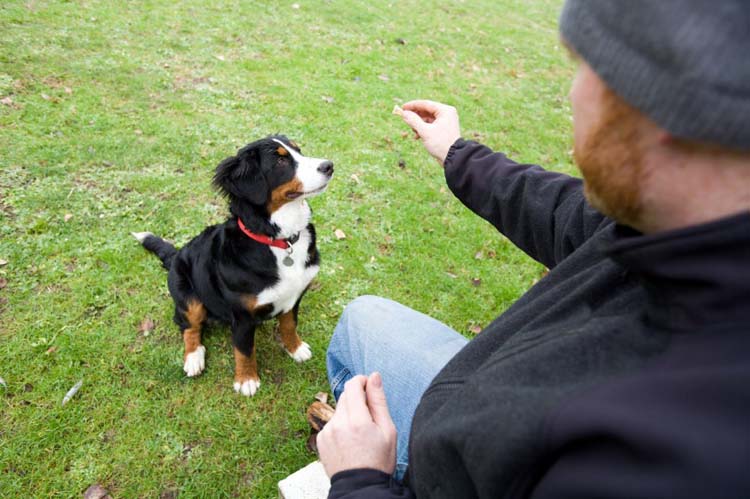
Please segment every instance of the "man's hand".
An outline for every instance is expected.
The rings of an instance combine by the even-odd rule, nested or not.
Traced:
[[[395,468],[397,433],[389,413],[380,374],[376,372],[367,377],[359,375],[346,382],[344,391],[338,401],[334,415],[317,437],[317,446],[321,462],[330,478],[339,471],[360,468],[371,468],[392,474]]]
[[[456,109],[451,106],[428,100],[416,100],[404,103],[402,118],[418,135],[427,151],[443,166],[451,145],[460,137],[459,117]]]

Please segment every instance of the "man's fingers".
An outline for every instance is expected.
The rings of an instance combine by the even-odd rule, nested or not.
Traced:
[[[372,418],[368,410],[367,405],[365,391],[365,385],[367,381],[367,377],[359,375],[346,382],[344,390],[341,399],[345,398],[345,408],[349,420],[355,422],[372,421]]]
[[[402,119],[419,135],[421,135],[421,132],[427,124],[417,113],[407,110],[403,110]]]
[[[390,428],[392,421],[389,411],[380,373],[376,372],[371,374],[367,381],[366,390],[366,395],[367,403],[373,420],[380,428]]]
[[[436,116],[444,105],[440,103],[434,101],[428,100],[414,100],[406,103],[402,106],[404,110],[415,112],[421,114]]]

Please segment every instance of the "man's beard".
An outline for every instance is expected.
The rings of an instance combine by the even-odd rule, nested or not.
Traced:
[[[591,205],[619,223],[638,228],[642,215],[641,183],[643,179],[644,172],[642,147],[639,142],[638,125],[642,116],[608,89],[602,101],[604,109],[600,120],[595,124],[580,144],[574,144],[574,158],[584,178],[584,194]]]

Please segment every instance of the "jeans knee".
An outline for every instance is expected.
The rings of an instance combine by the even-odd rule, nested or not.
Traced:
[[[350,333],[361,329],[359,323],[365,324],[369,322],[368,316],[372,314],[378,303],[382,303],[384,299],[376,296],[364,295],[356,298],[347,304],[338,322],[336,329],[339,330],[343,329]]]
[[[341,350],[349,350],[353,345],[356,350],[360,342],[365,340],[359,336],[366,333],[368,329],[368,324],[372,324],[372,317],[367,317],[372,315],[377,303],[383,301],[383,299],[375,296],[365,295],[354,299],[346,306],[341,315],[335,328],[329,344],[328,353],[329,356]]]
[[[372,295],[362,295],[352,300],[345,308],[344,313],[355,313],[358,315],[364,315],[366,314],[379,304],[381,304],[387,300],[381,297]]]

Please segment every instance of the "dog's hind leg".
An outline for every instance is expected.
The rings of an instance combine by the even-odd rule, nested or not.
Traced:
[[[235,368],[234,391],[246,396],[253,396],[260,387],[260,382],[257,369],[254,340],[256,324],[250,315],[246,313],[235,314],[232,324],[232,340],[234,348]]]
[[[183,311],[178,310],[177,313],[182,315],[184,320],[183,323],[186,327],[183,328],[184,351],[184,370],[188,377],[193,377],[201,374],[205,367],[205,355],[206,349],[201,343],[201,331],[202,325],[206,318],[206,311],[204,306],[196,299],[189,299],[186,305],[186,309]]]
[[[286,352],[297,362],[303,362],[310,359],[312,356],[311,348],[307,343],[302,341],[297,333],[298,311],[301,298],[299,299],[291,311],[279,315],[279,330],[282,343]]]

